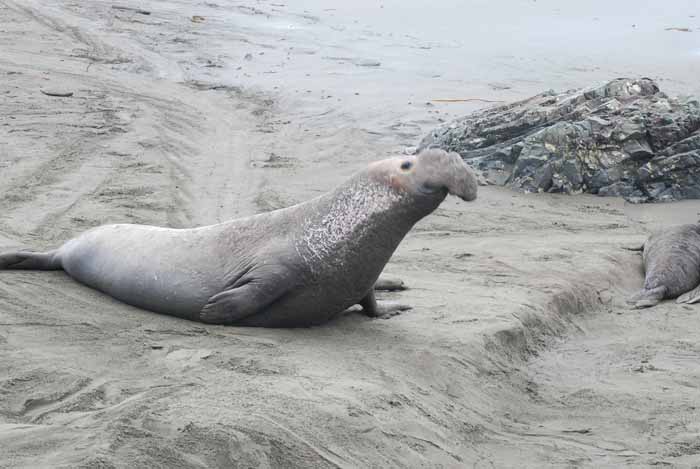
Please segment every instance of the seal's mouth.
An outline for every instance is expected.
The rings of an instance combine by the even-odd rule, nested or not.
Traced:
[[[471,182],[464,187],[458,192],[454,192],[450,191],[451,195],[455,195],[465,201],[474,201],[477,197],[476,184],[476,178],[472,176],[475,182]]]
[[[447,188],[445,187],[437,187],[425,184],[420,184],[417,189],[421,194],[428,195],[435,195],[435,194],[447,192]]]

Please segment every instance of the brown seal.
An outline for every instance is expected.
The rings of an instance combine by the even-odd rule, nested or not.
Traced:
[[[429,214],[451,193],[469,201],[476,198],[477,182],[473,173],[457,154],[436,150],[429,150],[417,155],[393,158],[375,162],[334,190],[304,203],[278,210],[214,225],[190,229],[176,229],[126,224],[100,226],[78,236],[54,251],[43,253],[21,251],[0,255],[0,269],[63,269],[73,278],[126,303],[157,312],[210,323],[252,326],[289,327],[318,324],[358,303],[370,315],[380,312],[375,299],[373,286],[398,244],[417,221]]]

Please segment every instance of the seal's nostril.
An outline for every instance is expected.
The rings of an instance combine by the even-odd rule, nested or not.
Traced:
[[[405,161],[401,164],[400,168],[405,171],[411,169],[412,165],[413,164],[409,161]]]

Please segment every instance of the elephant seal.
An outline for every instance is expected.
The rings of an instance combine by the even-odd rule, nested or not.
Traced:
[[[128,304],[156,312],[208,323],[248,326],[281,327],[308,326],[318,324],[358,303],[371,315],[378,312],[373,286],[397,246],[414,224],[437,208],[449,192],[470,202],[476,198],[477,182],[474,174],[456,153],[428,150],[417,155],[398,157],[374,162],[333,191],[301,204],[257,215],[193,229],[176,229],[130,224],[105,225],[91,229],[68,241],[56,250],[44,253],[21,251],[0,255],[0,269],[24,269],[65,270],[71,277]]]
[[[642,248],[645,271],[645,277],[644,288],[630,298],[628,302],[636,308],[640,308],[654,306],[664,299],[671,298],[677,298],[677,303],[697,303],[700,299],[700,225],[694,224],[688,224],[663,229],[651,235],[645,242]]]

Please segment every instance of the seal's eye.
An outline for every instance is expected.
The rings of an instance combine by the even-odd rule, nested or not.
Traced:
[[[411,169],[412,165],[413,164],[409,161],[405,161],[401,164],[400,168],[405,171],[407,171]]]

